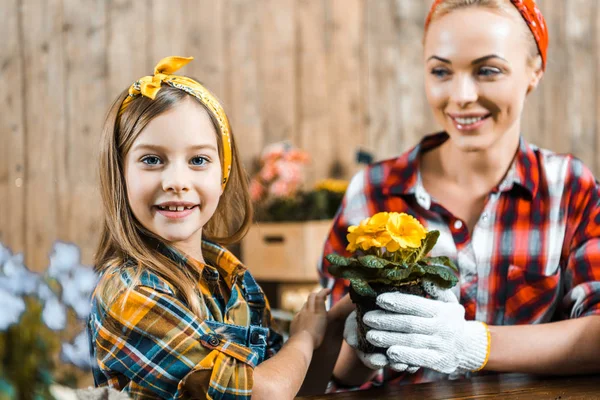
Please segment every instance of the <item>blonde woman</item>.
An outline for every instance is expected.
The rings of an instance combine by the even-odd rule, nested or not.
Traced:
[[[427,227],[442,232],[434,255],[448,255],[459,266],[459,283],[452,292],[430,291],[430,299],[397,293],[380,295],[376,301],[385,311],[368,312],[362,320],[372,328],[367,337],[371,343],[385,350],[382,354],[364,354],[352,347],[356,345],[354,314],[348,317],[344,343],[334,374],[339,385],[360,385],[372,379],[405,384],[472,375],[480,371],[568,374],[600,372],[600,188],[589,169],[571,155],[559,155],[527,143],[520,134],[524,102],[541,81],[547,62],[548,34],[543,16],[533,0],[436,0],[425,24],[424,49],[425,88],[428,102],[444,132],[425,137],[416,147],[395,159],[379,162],[356,175],[350,184],[323,252],[346,254],[346,228],[380,211],[406,212],[418,218]],[[347,284],[328,275],[326,259],[320,265],[324,286],[331,288],[334,302],[347,292]],[[383,373],[372,372],[383,367]]]

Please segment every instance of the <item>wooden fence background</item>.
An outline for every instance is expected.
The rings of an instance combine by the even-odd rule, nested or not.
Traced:
[[[90,263],[99,231],[100,202],[96,185],[96,157],[99,134],[105,112],[116,95],[138,77],[150,74],[157,60],[168,55],[193,55],[196,59],[181,72],[199,78],[224,101],[248,167],[266,144],[286,139],[309,151],[315,161],[308,170],[309,183],[328,176],[337,163],[347,178],[358,169],[353,159],[359,146],[373,151],[377,159],[396,155],[415,144],[421,136],[436,129],[424,96],[421,57],[422,25],[431,0],[1,0],[0,5],[0,165],[0,241],[15,251],[25,251],[27,265],[41,271],[48,265],[48,255],[54,240],[72,241],[81,247],[84,263]],[[600,147],[600,0],[539,0],[551,33],[549,68],[540,89],[529,99],[523,130],[530,141],[556,151],[571,152],[583,159],[596,173],[600,173],[600,161],[596,155]]]

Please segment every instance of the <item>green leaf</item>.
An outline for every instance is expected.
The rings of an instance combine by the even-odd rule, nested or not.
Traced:
[[[349,257],[344,257],[336,253],[326,255],[326,259],[333,265],[344,266],[348,266],[357,261],[355,258]]]
[[[458,283],[458,279],[451,269],[445,266],[441,265],[425,265],[423,269],[427,278],[435,282],[439,286],[443,288],[448,288],[452,287]]]
[[[379,278],[387,279],[395,281],[402,281],[414,279],[414,276],[420,276],[424,274],[424,271],[421,265],[413,264],[409,266],[405,266],[401,268],[392,268],[386,269],[382,271],[378,271],[377,276]]]
[[[350,280],[352,287],[356,293],[362,296],[373,297],[377,297],[377,294],[367,282],[361,279],[350,279]]]
[[[366,255],[368,256],[363,256],[358,258],[359,263],[363,266],[368,268],[381,269],[382,269],[391,262],[389,261],[373,255]]]
[[[439,237],[440,232],[436,230],[432,230],[427,233],[425,238],[423,239],[420,247],[406,259],[407,263],[415,263],[425,256],[432,250],[436,243]]]
[[[427,257],[422,259],[421,262],[424,262],[429,265],[442,265],[447,267],[457,272],[458,272],[458,268],[456,266],[450,258],[446,256],[440,256],[436,257]]]

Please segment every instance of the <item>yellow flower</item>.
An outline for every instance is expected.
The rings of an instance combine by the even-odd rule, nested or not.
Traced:
[[[324,190],[337,193],[344,193],[347,189],[349,183],[345,180],[333,179],[325,179],[320,181],[315,184],[315,190]]]
[[[415,218],[405,213],[390,213],[386,227],[387,230],[391,236],[393,242],[397,243],[398,247],[403,249],[408,248],[417,248],[421,246],[421,242],[426,236],[426,230],[420,222]],[[395,251],[397,250],[394,245],[389,245],[387,249],[389,251]]]
[[[357,232],[359,228],[357,226],[352,228],[357,228],[350,232],[347,236],[349,243],[346,250],[353,252],[360,248],[364,251],[366,251],[373,247],[379,248],[386,247],[389,243],[393,243],[392,239],[389,233],[385,231],[373,233],[367,233],[361,230]]]
[[[365,251],[373,247],[381,248],[382,247],[386,247],[392,239],[391,235],[387,232],[386,227],[388,219],[388,213],[386,212],[376,213],[373,217],[363,219],[358,226],[350,226],[348,229],[347,239],[349,243],[346,250],[353,252],[360,248]]]
[[[389,215],[387,212],[381,212],[376,214],[371,217],[366,219],[361,222],[361,226],[364,222],[364,228],[365,232],[374,233],[386,230],[386,226],[388,221]]]

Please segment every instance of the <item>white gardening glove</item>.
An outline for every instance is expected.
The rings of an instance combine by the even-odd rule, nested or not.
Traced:
[[[354,348],[360,360],[370,369],[377,370],[387,366],[390,364],[388,358],[385,354],[376,353],[368,354],[358,350],[358,330],[356,316],[356,311],[353,311],[347,318],[345,322],[344,332],[343,336],[347,343],[353,348]],[[389,367],[401,372],[406,371],[410,373],[415,372],[420,368],[406,365],[408,364],[399,363],[395,363]]]
[[[362,320],[372,329],[367,334],[367,340],[375,346],[388,348],[387,355],[390,365],[399,364],[429,368],[445,374],[462,373],[479,370],[484,367],[489,355],[490,340],[489,331],[485,323],[474,321],[466,321],[464,317],[465,311],[451,290],[438,290],[436,286],[427,282],[423,287],[435,299],[428,299],[418,296],[395,292],[382,294],[377,297],[377,305],[386,311],[377,310],[366,313]]]

